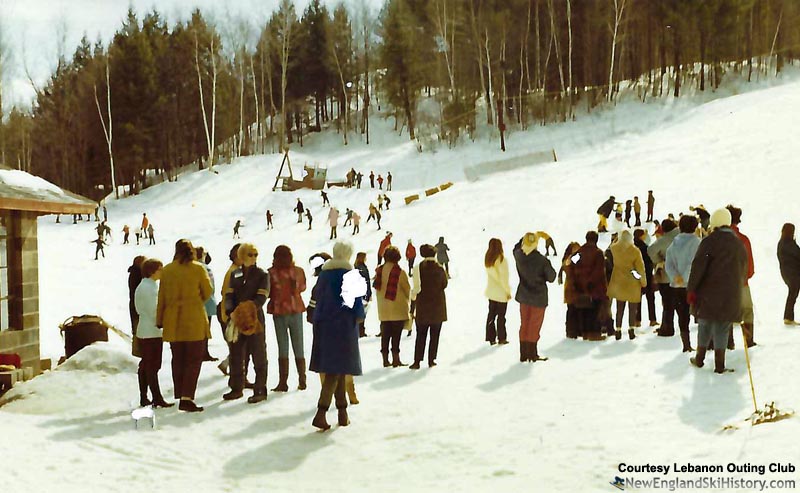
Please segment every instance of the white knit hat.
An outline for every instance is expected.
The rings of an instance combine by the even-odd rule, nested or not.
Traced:
[[[726,208],[722,208],[717,210],[711,215],[709,225],[712,230],[720,227],[731,226],[731,216],[730,212]]]
[[[353,253],[353,247],[351,243],[347,241],[341,240],[335,243],[332,250],[333,255],[333,259],[348,261],[348,263]]]

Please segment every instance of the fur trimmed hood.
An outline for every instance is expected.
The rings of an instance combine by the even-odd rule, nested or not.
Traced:
[[[322,270],[330,270],[341,269],[352,270],[353,268],[351,264],[348,261],[340,259],[333,259],[326,261],[324,265],[322,266]]]

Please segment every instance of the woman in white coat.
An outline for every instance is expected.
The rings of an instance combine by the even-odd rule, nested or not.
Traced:
[[[156,312],[159,286],[155,283],[160,279],[163,265],[158,259],[146,259],[142,265],[142,281],[136,289],[134,296],[134,304],[139,317],[136,336],[139,340],[141,358],[138,371],[141,406],[166,407],[171,407],[175,404],[165,402],[161,392],[158,379],[158,372],[161,368],[163,347],[162,330],[156,326]],[[148,399],[148,387],[153,399]]]
[[[486,341],[493,345],[497,342],[501,344],[507,344],[506,317],[507,303],[511,298],[511,290],[509,282],[509,267],[503,253],[502,241],[493,237],[489,242],[487,251],[485,255],[485,266],[487,274],[487,286],[484,294],[489,300],[489,311],[486,324]]]

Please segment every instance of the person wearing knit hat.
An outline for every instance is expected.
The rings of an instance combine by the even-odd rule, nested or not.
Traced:
[[[350,422],[347,412],[346,385],[346,375],[362,375],[362,368],[358,343],[359,337],[358,320],[364,318],[363,300],[356,296],[351,309],[343,301],[342,294],[345,275],[353,269],[350,261],[353,251],[352,245],[345,241],[337,241],[332,248],[333,258],[324,263],[314,290],[316,301],[313,313],[313,337],[310,370],[325,375],[317,406],[317,412],[312,422],[313,426],[325,431],[330,428],[325,415],[334,398],[338,413],[338,425],[347,426]]]
[[[690,359],[691,364],[699,368],[703,367],[706,352],[712,340],[715,354],[715,372],[721,374],[734,370],[725,369],[725,357],[726,345],[733,322],[742,322],[742,287],[746,278],[748,263],[746,249],[730,227],[731,215],[727,209],[719,209],[712,214],[710,220],[711,233],[701,241],[692,263],[690,276],[687,286],[687,302],[694,307],[698,322],[697,355]]]
[[[420,246],[420,253],[423,259],[415,269],[414,284],[412,292],[412,298],[415,302],[417,336],[416,340],[414,362],[409,369],[419,369],[424,355],[428,332],[430,332],[430,341],[428,353],[428,367],[435,367],[442,322],[447,321],[446,299],[444,291],[448,284],[446,272],[434,257],[436,253],[434,247],[428,244]]]
[[[546,283],[555,281],[556,273],[549,260],[536,250],[537,236],[529,231],[515,246],[513,252],[520,281],[516,294],[515,299],[520,305],[521,324],[520,331],[520,362],[546,360],[538,354],[538,342],[545,312],[548,303],[547,288]]]

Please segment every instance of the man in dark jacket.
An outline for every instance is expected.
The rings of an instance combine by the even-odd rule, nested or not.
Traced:
[[[535,233],[529,232],[515,245],[513,253],[520,282],[516,292],[515,300],[520,304],[521,325],[520,332],[520,362],[530,361],[547,360],[538,354],[538,342],[545,311],[548,304],[548,292],[547,283],[552,283],[556,277],[556,273],[548,259],[536,250],[538,239]]]
[[[298,223],[302,223],[303,218],[303,214],[305,211],[304,206],[300,199],[298,197],[296,206],[293,210],[298,214]]]
[[[438,346],[442,323],[447,320],[445,289],[448,283],[446,273],[442,266],[435,260],[436,251],[434,247],[428,244],[420,245],[420,254],[424,259],[419,265],[419,278],[415,280],[415,290],[418,285],[420,289],[415,298],[416,325],[417,331],[414,362],[409,368],[418,370],[424,356],[426,339],[430,330],[430,341],[428,355],[428,367],[436,366],[435,360],[438,353]]]
[[[756,345],[754,338],[754,308],[748,281],[754,276],[754,263],[751,243],[748,237],[739,230],[739,224],[741,223],[742,209],[728,204],[727,208],[731,214],[731,228],[744,245],[748,255],[748,263],[747,274],[742,291],[742,327],[748,348]],[[734,349],[735,346],[732,331],[728,343],[728,349]]]
[[[615,196],[611,196],[597,209],[597,213],[599,217],[598,232],[607,232],[607,220],[610,216],[615,204]]]
[[[224,295],[224,307],[229,320],[234,311],[241,305],[247,302],[255,303],[259,327],[251,335],[240,334],[236,342],[230,344],[230,377],[229,384],[231,391],[222,396],[226,400],[233,400],[243,397],[245,358],[247,354],[251,355],[256,375],[253,395],[248,399],[248,403],[257,403],[267,399],[267,362],[264,306],[270,289],[269,274],[256,265],[258,253],[254,245],[243,242],[239,248],[237,254],[243,265],[231,274],[230,283]]]
[[[669,219],[666,219],[660,224],[664,234],[648,247],[647,253],[651,260],[654,269],[653,282],[657,285],[662,301],[662,317],[661,326],[658,330],[658,336],[669,337],[674,336],[674,325],[675,303],[673,297],[674,293],[669,284],[669,278],[666,273],[665,269],[666,255],[667,248],[671,245],[676,236],[680,233],[675,222]]]
[[[727,209],[719,209],[711,216],[710,225],[712,233],[701,242],[692,264],[690,277],[687,286],[687,299],[690,305],[694,305],[699,325],[696,356],[689,361],[696,367],[703,367],[706,350],[713,339],[715,356],[715,373],[723,373],[733,371],[725,368],[725,355],[729,332],[733,322],[740,322],[742,318],[742,287],[746,278],[747,268],[747,253],[744,246],[731,228],[731,215]]]
[[[597,247],[598,235],[594,230],[586,233],[586,243],[579,248],[578,252],[569,259],[570,264],[567,269],[567,277],[573,279],[571,283],[575,291],[575,304],[579,326],[584,340],[602,340],[598,313],[600,306],[607,298],[607,281],[605,271],[605,259],[602,251]]]
[[[646,277],[647,286],[642,291],[646,298],[648,305],[648,311],[650,326],[652,327],[657,325],[657,318],[656,320],[653,274],[653,264],[648,254],[648,246],[644,239],[647,231],[638,228],[634,232],[634,245],[639,249],[642,254]],[[637,314],[637,322],[641,324],[642,313],[641,304]]]

